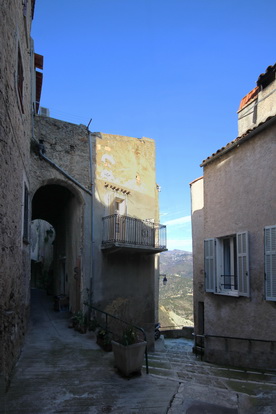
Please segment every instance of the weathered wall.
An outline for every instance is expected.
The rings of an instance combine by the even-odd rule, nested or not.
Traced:
[[[48,221],[55,227],[56,235],[54,257],[53,293],[57,295],[62,294],[68,295],[70,299],[70,310],[74,312],[82,308],[84,300],[87,300],[87,290],[90,286],[91,266],[91,252],[92,248],[91,237],[91,187],[89,141],[89,134],[85,126],[73,124],[47,117],[38,116],[35,118],[34,131],[36,141],[43,145],[43,155],[49,159],[51,163],[39,156],[38,147],[34,142],[31,160],[31,195],[34,201],[42,188],[49,192],[48,198],[49,208],[45,212],[42,205],[37,209],[33,207],[33,214],[39,215],[32,218],[42,218]],[[51,195],[55,189],[51,186],[58,186],[56,195]]]
[[[191,204],[192,222],[193,257],[193,287],[194,309],[194,322],[195,334],[203,334],[204,327],[203,324],[203,311],[202,307],[204,302],[204,270],[202,266],[202,257],[204,253],[204,246],[202,242],[204,238],[204,178],[202,177],[190,183]]]
[[[37,146],[33,146],[31,169],[31,194],[34,198],[33,218],[41,218],[49,221],[56,230],[54,275],[55,279],[54,294],[63,293],[70,295],[70,309],[74,311],[82,307],[83,301],[92,296],[93,304],[103,309],[117,298],[126,298],[130,300],[136,324],[142,324],[153,341],[154,325],[157,319],[158,303],[158,292],[159,260],[157,256],[135,251],[127,254],[115,253],[110,255],[102,253],[103,227],[102,218],[115,213],[115,201],[119,199],[123,202],[123,213],[141,219],[148,219],[159,223],[158,196],[155,178],[155,144],[153,140],[145,138],[141,139],[97,133],[91,134],[86,127],[67,123],[50,118],[38,116],[35,120],[35,139],[43,145],[44,155],[77,181],[83,188],[74,183],[59,170],[38,154]],[[36,197],[40,190],[46,188],[51,189],[51,185],[58,185],[69,190],[72,196],[64,193],[68,199],[62,206],[62,211],[58,211],[59,207],[48,200],[50,210],[57,211],[51,215],[40,206],[42,216],[37,216]],[[93,199],[88,193],[91,189],[91,179],[95,183],[92,187]],[[75,267],[79,268],[77,279],[74,271]],[[91,159],[93,165],[91,174]]]
[[[1,251],[0,270],[0,379],[8,380],[12,367],[18,357],[24,337],[29,309],[29,291],[30,267],[28,258],[29,254],[29,244],[28,235],[23,241],[23,222],[24,186],[29,187],[29,150],[31,134],[31,76],[32,48],[30,36],[30,29],[32,18],[32,1],[28,2],[24,16],[24,7],[21,2],[11,1],[3,1],[0,7],[0,48],[1,52],[0,73],[0,170],[1,174],[0,195],[0,216],[1,232],[0,247]],[[23,79],[21,99],[17,88],[19,53],[21,57]]]
[[[249,261],[250,283],[250,297],[232,297],[209,293],[205,293],[205,334],[219,335],[246,338],[265,339],[276,340],[276,332],[274,328],[274,323],[276,316],[276,303],[265,300],[264,283],[264,227],[275,224],[276,199],[275,188],[276,177],[275,162],[276,153],[275,122],[272,126],[265,129],[218,159],[206,165],[204,171],[204,239],[230,235],[242,231],[249,231]],[[253,343],[232,341],[217,340],[210,338],[206,340],[205,356],[207,360],[224,363],[256,367],[276,367],[276,349],[270,344]],[[199,260],[204,269],[204,259],[202,254]],[[203,273],[201,281],[203,284]]]
[[[262,90],[260,89],[255,99],[243,107],[238,113],[238,135],[241,136],[250,129],[254,128],[262,122],[263,122],[270,116],[275,116],[276,83],[276,79],[267,86],[267,87]]]
[[[101,134],[96,138],[95,161],[95,187],[97,204],[94,212],[95,234],[95,246],[99,246],[95,256],[95,272],[93,276],[93,300],[103,308],[118,297],[131,298],[133,314],[138,315],[136,322],[144,327],[148,333],[149,341],[153,342],[154,323],[157,319],[159,262],[159,258],[152,255],[137,253],[120,254],[116,253],[108,255],[102,253],[100,248],[102,240],[102,217],[107,216],[114,213],[114,200],[118,198],[124,200],[126,210],[122,213],[141,219],[150,219],[159,222],[158,195],[156,187],[155,164],[155,144],[153,140],[145,138],[140,139],[106,134]]]

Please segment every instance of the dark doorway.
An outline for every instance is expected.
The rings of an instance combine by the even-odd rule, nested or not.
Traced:
[[[78,303],[76,296],[76,282],[74,278],[74,270],[79,256],[80,248],[81,226],[78,224],[81,222],[80,213],[80,203],[76,195],[65,186],[57,184],[49,184],[38,189],[33,198],[32,205],[32,222],[42,221],[46,221],[56,234],[52,244],[53,250],[52,264],[49,268],[49,271],[47,283],[41,286],[41,280],[38,280],[38,275],[41,274],[41,261],[32,264],[32,285],[38,286],[46,289],[48,293],[57,297],[67,297],[70,304],[70,309],[75,311]]]

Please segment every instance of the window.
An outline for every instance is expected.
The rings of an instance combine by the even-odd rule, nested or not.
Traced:
[[[24,80],[23,67],[21,54],[19,46],[18,48],[17,69],[17,90],[21,108],[21,109],[24,114],[23,105],[23,82]]]
[[[266,300],[276,301],[276,225],[273,226],[265,227],[264,233],[265,253],[265,282]]]
[[[23,209],[23,240],[27,242],[28,241],[29,231],[29,196],[28,189],[26,185],[24,185],[24,190]]]
[[[115,198],[114,202],[114,206],[115,214],[124,215],[126,214],[126,204],[125,199]]]
[[[215,293],[233,296],[249,296],[249,273],[248,250],[248,232],[243,232],[219,238],[212,238],[204,240],[204,257],[205,279],[205,287],[206,291]]]

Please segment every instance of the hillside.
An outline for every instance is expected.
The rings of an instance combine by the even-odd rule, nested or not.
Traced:
[[[168,282],[164,287],[163,282],[163,277],[160,277],[159,302],[159,320],[162,327],[175,326],[179,327],[186,326],[193,326],[193,282],[192,253],[179,250],[165,252],[160,254],[160,274],[162,275],[166,274]]]

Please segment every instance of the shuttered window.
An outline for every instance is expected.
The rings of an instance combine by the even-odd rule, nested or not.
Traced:
[[[265,227],[264,235],[265,249],[265,280],[266,296],[266,300],[276,301],[276,225],[274,226]]]
[[[216,267],[215,246],[215,239],[206,239],[204,242],[205,267],[205,288],[207,292],[215,292]]]
[[[249,253],[248,232],[241,232],[239,233],[219,238],[212,238],[204,240],[204,259],[205,281],[205,288],[206,292],[210,292],[232,296],[249,296]]]
[[[240,296],[249,296],[249,266],[248,243],[248,235],[247,231],[242,233],[237,233],[236,238],[237,236],[237,273],[238,287],[238,291]]]

